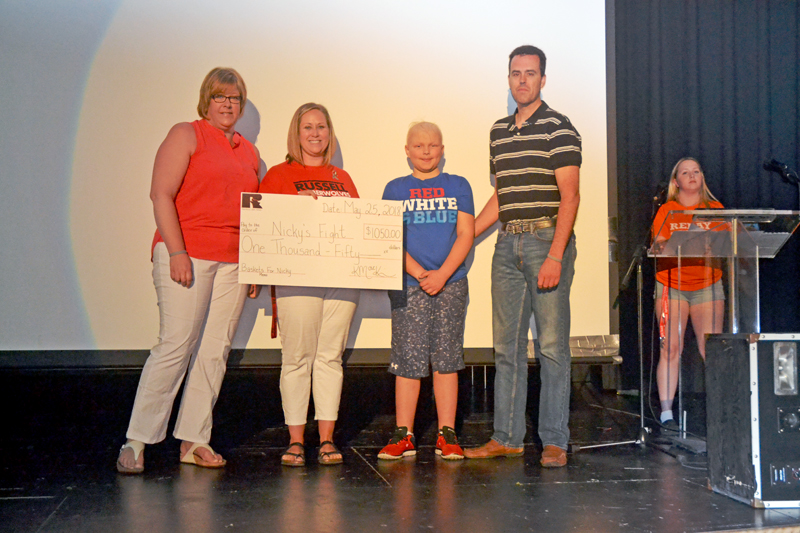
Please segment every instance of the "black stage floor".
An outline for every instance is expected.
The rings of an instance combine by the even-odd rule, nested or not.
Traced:
[[[434,456],[435,420],[429,384],[424,384],[417,420],[418,456],[394,462],[377,461],[376,454],[389,437],[393,426],[393,380],[383,369],[347,369],[336,441],[346,454],[344,465],[327,467],[316,464],[314,446],[308,446],[309,464],[304,468],[280,467],[279,457],[289,438],[282,422],[276,370],[232,370],[227,377],[216,409],[213,446],[229,460],[226,468],[216,471],[178,464],[178,442],[171,438],[146,450],[146,472],[140,476],[119,476],[113,467],[124,433],[139,373],[131,371],[2,371],[0,379],[6,431],[0,438],[0,530],[19,532],[60,531],[93,532],[207,532],[268,531],[272,532],[407,531],[470,532],[572,531],[589,532],[793,530],[800,525],[800,509],[757,510],[707,489],[705,456],[665,447],[629,445],[580,450],[570,455],[567,468],[550,470],[540,468],[534,416],[529,425],[524,458],[447,462]],[[637,439],[639,429],[638,400],[601,391],[590,380],[574,384],[571,418],[572,441],[580,446]],[[469,370],[462,372],[457,430],[464,446],[481,445],[491,434],[491,368],[486,390],[480,369],[473,388]],[[692,430],[703,433],[702,407],[694,407]],[[537,382],[532,372],[529,412],[536,412]],[[314,426],[310,423],[307,442],[315,442]]]

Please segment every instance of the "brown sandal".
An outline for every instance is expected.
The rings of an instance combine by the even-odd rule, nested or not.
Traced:
[[[318,453],[318,460],[319,464],[324,465],[334,465],[343,463],[343,458],[341,452],[332,441],[324,441],[320,443],[320,450]],[[329,445],[333,447],[333,450],[325,452],[321,450],[325,445]],[[333,458],[330,456],[338,454],[340,456]]]
[[[283,453],[281,459],[282,466],[299,467],[305,466],[305,453],[304,444],[300,442],[292,442]],[[297,453],[289,451],[296,447],[300,447],[302,453]],[[293,459],[285,459],[286,456],[291,456]],[[299,457],[299,461],[295,459]]]

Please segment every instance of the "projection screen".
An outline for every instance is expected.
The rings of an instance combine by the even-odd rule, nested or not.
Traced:
[[[2,162],[0,350],[149,350],[158,336],[158,315],[149,255],[155,224],[148,194],[155,152],[173,123],[195,120],[199,86],[206,73],[215,66],[236,67],[247,83],[249,101],[238,129],[259,148],[263,171],[284,160],[289,119],[297,106],[313,100],[329,108],[341,146],[340,159],[364,198],[379,198],[387,181],[410,172],[403,148],[409,123],[423,119],[437,123],[444,133],[445,171],[468,178],[479,211],[493,191],[489,168],[488,133],[492,122],[513,112],[507,81],[508,53],[519,44],[535,44],[548,55],[544,101],[569,117],[582,135],[581,204],[576,228],[578,257],[572,292],[572,335],[596,335],[609,333],[608,298],[605,11],[604,0],[462,2],[458,1],[291,1],[128,0],[60,2],[48,0],[37,2],[5,2],[0,29],[0,61],[4,74],[0,158]],[[495,231],[477,241],[469,260],[470,294],[464,347],[491,347],[490,267]],[[357,349],[390,347],[389,305],[385,293],[364,290],[349,344]],[[269,338],[271,311],[267,290],[246,305],[234,348],[278,348],[279,340]]]

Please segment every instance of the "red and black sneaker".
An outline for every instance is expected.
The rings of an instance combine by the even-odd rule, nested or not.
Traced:
[[[456,434],[453,428],[444,425],[439,432],[436,444],[436,454],[447,460],[460,460],[464,459],[464,452],[458,443]]]
[[[383,448],[378,455],[378,459],[389,460],[396,460],[404,457],[416,455],[415,442],[413,434],[409,434],[407,427],[397,427],[388,445]]]

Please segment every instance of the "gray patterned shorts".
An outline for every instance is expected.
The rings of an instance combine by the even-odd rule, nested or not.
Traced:
[[[399,376],[411,379],[418,379],[429,375],[429,367],[442,374],[457,372],[465,367],[463,360],[463,344],[468,286],[467,277],[444,286],[444,290],[435,296],[430,296],[417,286],[408,287],[403,291],[389,291],[392,310],[392,349],[389,372]]]

